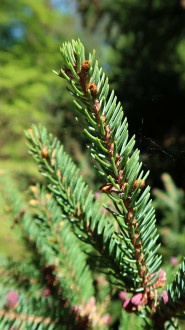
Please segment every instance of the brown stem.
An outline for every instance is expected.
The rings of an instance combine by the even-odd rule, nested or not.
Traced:
[[[148,299],[148,294],[149,290],[147,286],[148,282],[148,275],[146,271],[146,266],[144,263],[144,256],[143,251],[141,254],[140,252],[142,248],[142,244],[141,240],[138,241],[139,234],[139,230],[137,230],[137,225],[136,218],[135,216],[133,220],[134,213],[134,209],[129,207],[130,202],[131,201],[127,198],[124,202],[126,208],[128,212],[126,218],[127,223],[129,227],[129,231],[131,239],[131,241],[135,249],[134,255],[135,255],[137,267],[139,274],[142,279],[142,285],[144,289],[144,302],[147,303]],[[109,126],[110,125],[106,125],[106,118],[104,114],[102,114],[105,132],[104,139],[105,144],[109,153],[110,159],[113,155],[114,149],[114,142],[110,144],[111,136],[111,132]],[[122,181],[123,174],[123,170],[119,170],[119,166],[121,158],[117,153],[116,158],[116,166],[118,173],[118,175],[116,179],[117,183],[117,184],[120,188],[120,192],[124,192],[125,185]],[[98,99],[94,99],[94,106],[93,108],[95,117],[98,123],[100,123],[99,113],[100,111],[100,103]],[[134,237],[132,237],[132,226],[134,227],[134,231],[135,231]],[[130,220],[133,219],[132,221]]]

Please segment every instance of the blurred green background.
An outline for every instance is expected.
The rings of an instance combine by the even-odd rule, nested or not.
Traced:
[[[97,57],[110,79],[110,83],[121,101],[129,123],[130,134],[136,133],[137,147],[141,148],[141,156],[145,169],[150,169],[151,173],[148,182],[155,190],[153,195],[157,209],[158,223],[163,246],[161,251],[167,260],[184,252],[184,240],[185,206],[184,201],[185,179],[185,59],[185,0],[142,0],[100,0],[71,0],[67,1],[57,0],[1,0],[0,13],[0,168],[7,171],[23,193],[29,185],[41,179],[33,162],[28,154],[23,131],[30,127],[32,123],[42,123],[54,134],[60,138],[65,147],[79,165],[85,178],[94,190],[98,190],[99,183],[85,147],[86,141],[73,113],[72,99],[65,89],[65,82],[52,73],[52,69],[59,70],[61,63],[59,48],[63,41],[80,38],[89,52],[96,48]],[[3,253],[21,255],[18,242],[11,231],[6,212],[2,207],[0,214],[1,236],[0,249]],[[160,177],[164,172],[169,174],[165,176]],[[168,182],[164,188],[164,182]]]

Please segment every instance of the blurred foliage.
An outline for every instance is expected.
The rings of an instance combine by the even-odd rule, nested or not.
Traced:
[[[185,187],[185,159],[184,155],[185,145],[184,122],[182,118],[182,111],[185,101],[185,0],[171,0],[167,1],[157,0],[120,0],[116,1],[106,0],[98,1],[78,0],[78,8],[82,14],[84,26],[95,33],[102,30],[102,22],[104,22],[104,30],[106,41],[110,46],[107,58],[109,73],[112,83],[112,87],[116,89],[116,93],[124,106],[130,125],[130,132],[137,132],[139,140],[139,147],[143,153],[143,160],[152,173],[152,186],[160,185],[159,173],[166,172],[171,173],[178,185]]]
[[[160,232],[163,245],[161,249],[162,253],[166,256],[173,256],[182,255],[184,252],[185,218],[185,193],[183,189],[179,189],[175,184],[172,178],[168,173],[164,173],[161,177],[165,190],[153,189],[153,195],[155,196],[154,205],[158,212],[158,217],[160,220]]]
[[[72,19],[58,14],[56,11],[52,10],[48,1],[43,0],[38,3],[34,1],[21,0],[14,2],[6,0],[1,2],[0,25],[1,38],[0,45],[1,47],[0,58],[1,65],[0,72],[1,117],[1,159],[11,158],[25,157],[26,153],[22,139],[23,137],[23,129],[29,127],[30,123],[35,122],[45,122],[48,115],[47,110],[43,104],[48,94],[48,88],[53,85],[54,80],[51,74],[52,64],[52,53],[56,51],[56,41],[60,42],[60,39],[64,39],[64,33],[60,30],[61,18],[66,26],[72,24]]]
[[[0,234],[0,252],[4,255],[14,258],[14,260],[21,259],[25,256],[25,247],[22,246],[21,241],[20,228],[16,227],[14,221],[16,220],[15,217],[12,221],[12,216],[10,216],[11,210],[12,209],[10,203],[5,203],[7,196],[3,190],[3,184],[1,179],[0,184],[0,202],[1,206],[0,211],[0,223],[1,227]],[[0,170],[0,178],[2,177],[3,173],[4,172]]]
[[[122,310],[120,320],[119,330],[127,329],[131,329],[140,330],[144,328],[144,323],[142,319],[137,317],[135,314],[133,314],[125,313],[124,310]]]
[[[76,145],[75,152],[76,160],[82,164],[85,162],[81,157],[83,144],[83,138],[75,139],[79,134],[79,127],[72,114],[73,106],[71,101],[63,86],[63,80],[60,85],[56,83],[56,76],[52,73],[52,69],[56,68],[60,69],[60,57],[56,60],[53,55],[57,52],[62,42],[67,39],[75,38],[80,35],[88,47],[93,47],[97,42],[95,37],[90,38],[90,34],[81,29],[79,16],[75,13],[75,2],[48,0],[34,1],[36,0],[18,0],[12,3],[10,0],[1,0],[0,23],[0,109],[1,113],[0,134],[0,144],[1,150],[0,159],[4,168],[9,167],[12,174],[18,179],[24,175],[25,183],[35,175],[35,170],[29,167],[25,162],[28,157],[24,141],[24,135],[23,130],[29,127],[31,123],[43,123],[65,143],[69,151],[74,151],[74,145]],[[91,175],[86,161],[84,173],[91,181]]]

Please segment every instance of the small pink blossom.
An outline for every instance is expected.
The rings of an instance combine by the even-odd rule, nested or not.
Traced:
[[[166,279],[166,274],[165,270],[162,269],[161,271],[160,269],[158,281],[155,283],[155,286],[161,288],[165,285]]]
[[[94,195],[95,199],[99,200],[101,197],[101,196],[100,192],[95,192]]]
[[[6,296],[6,307],[13,308],[15,308],[18,302],[19,298],[17,293],[13,290],[11,290]]]
[[[51,293],[50,289],[48,288],[46,288],[43,293],[43,296],[44,298],[50,295]]]
[[[131,299],[131,303],[136,306],[141,305],[143,305],[143,297],[142,293],[138,293],[134,295]]]
[[[170,259],[172,266],[175,267],[177,266],[178,262],[177,258],[172,256]]]
[[[167,290],[163,290],[165,291],[162,291],[162,295],[165,306],[168,302],[168,295]]]
[[[129,313],[130,312],[132,312],[132,306],[133,306],[131,302],[131,299],[126,299],[123,304],[122,306],[124,310],[125,308],[125,311]]]
[[[136,306],[144,305],[143,297],[142,293],[138,293],[134,295],[129,299],[127,299],[124,301],[122,306],[125,311],[129,313],[134,311],[138,308]]]
[[[162,300],[160,299],[163,298],[164,305],[166,305],[168,302],[168,295],[167,290],[163,290],[161,295],[159,297],[158,301]]]
[[[103,315],[102,319],[104,324],[109,325],[110,325],[111,321],[111,315],[110,314],[106,314],[104,315]]]
[[[128,298],[128,296],[127,292],[121,291],[119,293],[119,298],[124,301]]]

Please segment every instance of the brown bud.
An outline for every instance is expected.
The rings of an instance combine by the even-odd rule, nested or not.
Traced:
[[[28,129],[29,134],[33,136],[34,136],[33,130],[31,129],[32,128]]]
[[[135,180],[135,181],[132,188],[133,189],[135,190],[140,183],[140,189],[142,189],[145,185],[145,181],[141,179],[139,179]]]
[[[92,97],[95,97],[97,94],[98,90],[96,84],[94,82],[90,82],[87,86],[87,91],[90,90],[91,92]]]
[[[51,242],[55,243],[57,241],[56,238],[52,237],[50,237],[49,236],[48,241]]]
[[[45,148],[47,147],[43,147],[42,151],[41,152],[42,157],[46,159],[47,159],[49,154],[47,149]]]
[[[86,60],[82,63],[81,68],[83,71],[88,71],[89,69],[89,62],[90,61]]]
[[[111,192],[112,187],[113,187],[111,183],[107,183],[105,184],[101,186],[100,186],[99,190],[101,190],[103,192]]]

